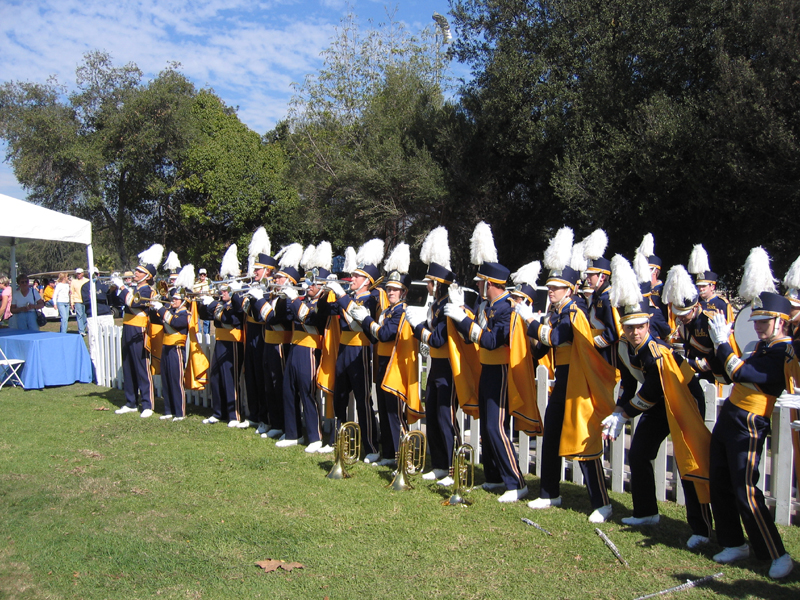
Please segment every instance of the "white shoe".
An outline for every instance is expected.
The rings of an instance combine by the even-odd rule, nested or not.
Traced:
[[[164,420],[173,419],[173,415],[167,414],[166,414],[159,417],[160,420]]]
[[[505,487],[505,483],[496,483],[484,482],[481,487],[485,490],[490,491],[501,489]]]
[[[317,453],[318,451],[322,446],[322,442],[320,441],[316,441],[311,443],[305,448],[305,452],[308,453]]]
[[[274,438],[278,438],[282,436],[283,434],[283,430],[277,429],[271,429],[266,432],[266,437],[274,439]]]
[[[516,489],[508,490],[498,498],[498,502],[505,503],[515,502],[520,499],[524,498],[528,494],[528,490],[527,486],[520,489]]]
[[[178,422],[184,420],[186,417],[181,416],[183,417],[175,417],[171,420],[173,420],[173,422]]]
[[[317,451],[317,453],[323,454],[332,453],[334,452],[334,448],[329,445],[325,445],[320,447]]]
[[[589,519],[589,523],[603,523],[607,521],[610,517],[612,513],[613,509],[612,505],[608,504],[595,510],[590,514]]]
[[[692,549],[696,549],[703,545],[709,543],[710,538],[705,536],[694,534],[688,540],[686,544],[687,548]]]
[[[140,416],[142,418],[148,418],[153,415],[153,411],[150,409],[147,409],[143,410]]]
[[[244,429],[249,428],[251,424],[249,420],[245,419],[243,421],[239,422],[237,422],[236,427]]]
[[[296,439],[286,439],[284,438],[276,443],[276,447],[282,447],[280,448],[294,446],[298,444],[298,440]]]
[[[367,454],[363,461],[368,464],[369,464],[377,462],[380,458],[380,454],[378,453],[369,453],[371,454]]]
[[[269,436],[265,433],[264,433],[259,436],[263,439],[267,439],[268,437]]]
[[[634,517],[627,517],[620,520],[624,524],[633,526],[652,525],[659,523],[660,518],[659,514],[638,518]],[[691,536],[694,537],[701,537],[699,536]],[[705,539],[708,541],[708,538]]]
[[[228,422],[227,426],[230,428],[234,428],[238,427],[239,424],[238,421],[232,420]]]
[[[129,407],[125,405],[120,408],[116,410],[115,409],[115,414],[125,414],[131,412],[137,412],[136,408]]]
[[[454,479],[448,475],[448,476],[445,477],[437,481],[436,483],[441,486],[452,486],[454,483]]]
[[[788,575],[793,570],[793,562],[791,556],[787,553],[782,556],[772,561],[772,564],[769,571],[769,577],[773,579],[779,579]]]
[[[562,502],[561,496],[554,498],[538,498],[528,503],[527,506],[532,509],[544,509],[554,507],[560,507]]]
[[[738,547],[726,547],[719,553],[713,556],[713,560],[718,563],[724,564],[728,564],[748,558],[750,553],[749,551],[749,547],[746,543]]]
[[[213,416],[210,417],[205,419],[203,419],[202,423],[205,424],[214,424],[220,422],[220,419],[217,418]]]
[[[256,429],[256,434],[259,435],[265,434],[267,431],[266,425],[263,423],[259,423],[258,427]]]
[[[382,459],[376,463],[373,463],[377,466],[395,466],[396,464],[396,460],[394,459],[389,458],[386,458]]]
[[[441,469],[434,469],[422,475],[423,480],[433,481],[434,480],[438,480],[449,475],[449,470]]]

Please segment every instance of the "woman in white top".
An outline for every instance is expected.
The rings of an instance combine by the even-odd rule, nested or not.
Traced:
[[[67,333],[70,303],[70,286],[68,276],[66,272],[61,272],[56,283],[53,296],[53,300],[58,310],[60,318],[60,333]]]
[[[11,309],[12,315],[11,324],[11,328],[22,330],[27,330],[38,331],[39,327],[37,321],[36,310],[43,308],[44,303],[38,293],[31,287],[27,275],[21,275],[17,278],[18,288],[12,293],[12,302]]]

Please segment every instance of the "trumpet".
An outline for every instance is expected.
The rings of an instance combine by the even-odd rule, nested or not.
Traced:
[[[396,491],[401,491],[413,489],[413,487],[410,483],[410,476],[415,475],[424,469],[426,449],[426,439],[425,434],[418,430],[414,430],[406,433],[402,438],[397,455],[397,474],[389,487]]]
[[[345,466],[350,466],[360,459],[361,437],[360,426],[354,422],[347,422],[341,425],[337,433],[335,448],[335,461],[333,467],[326,477],[332,479],[342,479],[349,478],[352,476],[345,470]]]
[[[222,280],[209,281],[209,285],[213,287],[215,286],[228,285],[234,282],[239,282],[243,284],[247,283],[248,284],[252,283],[253,276],[248,275],[243,276],[234,277]]]
[[[443,504],[452,506],[459,505],[468,505],[471,503],[463,496],[474,487],[474,450],[472,446],[468,444],[463,444],[454,449],[452,465],[450,469],[450,475],[454,481],[454,490],[449,500]]]

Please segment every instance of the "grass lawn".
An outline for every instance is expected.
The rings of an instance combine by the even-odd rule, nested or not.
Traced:
[[[201,409],[189,407],[190,418],[180,423],[112,413],[123,401],[121,392],[89,384],[37,391],[5,389],[0,393],[3,414],[0,430],[0,598],[12,599],[279,598],[421,598],[635,598],[722,571],[724,576],[706,586],[674,595],[689,598],[800,598],[800,565],[783,584],[767,579],[768,564],[753,559],[728,567],[713,563],[716,544],[695,554],[682,546],[690,534],[682,507],[665,502],[660,525],[635,529],[619,524],[631,511],[630,495],[613,493],[614,517],[601,527],[631,566],[619,564],[586,520],[590,510],[585,489],[567,483],[564,487],[564,508],[533,512],[523,502],[501,506],[495,494],[475,489],[470,508],[441,506],[450,492],[416,478],[414,491],[393,492],[385,488],[392,478],[388,469],[359,464],[351,467],[351,480],[326,480],[333,456],[304,453],[302,446],[282,449],[246,430],[201,425]],[[254,563],[270,558],[302,563],[302,569],[266,573]],[[800,527],[781,528],[788,551],[800,559]],[[553,533],[552,538],[520,521],[525,516]],[[527,476],[533,498],[539,490],[536,477]],[[475,479],[484,481],[479,468]]]

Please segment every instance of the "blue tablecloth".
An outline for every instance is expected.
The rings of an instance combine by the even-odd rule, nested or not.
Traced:
[[[8,358],[24,359],[26,361],[20,373],[25,389],[38,389],[48,386],[70,385],[76,382],[88,383],[92,381],[92,363],[83,338],[79,335],[48,332],[36,332],[7,329],[0,329],[0,346]]]

